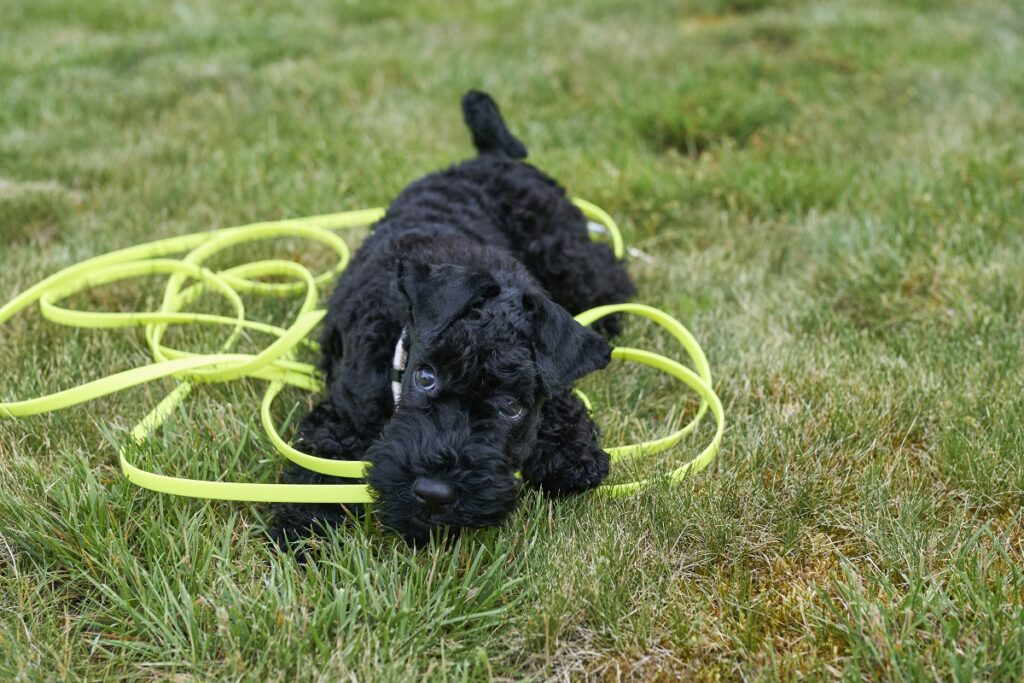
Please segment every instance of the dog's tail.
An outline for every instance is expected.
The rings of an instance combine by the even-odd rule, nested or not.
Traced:
[[[464,95],[461,102],[464,119],[471,132],[474,145],[480,154],[491,154],[509,157],[515,159],[521,159],[527,157],[527,148],[508,129],[502,117],[497,104],[487,93],[471,90]]]

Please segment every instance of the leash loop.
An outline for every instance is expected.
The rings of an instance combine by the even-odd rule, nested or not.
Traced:
[[[119,448],[118,459],[123,473],[133,484],[155,491],[196,498],[259,502],[362,503],[371,502],[374,492],[363,483],[313,485],[200,480],[170,476],[141,469],[128,459],[129,447],[147,442],[197,385],[251,378],[269,382],[259,409],[261,423],[272,445],[282,456],[311,471],[339,478],[364,479],[368,463],[322,458],[296,450],[281,437],[271,415],[274,401],[288,385],[310,392],[323,391],[315,366],[294,359],[298,348],[320,349],[309,337],[327,312],[317,308],[321,288],[331,285],[351,259],[348,244],[334,231],[372,224],[385,214],[377,208],[246,225],[163,239],[93,257],[55,273],[0,306],[0,324],[37,303],[45,320],[69,327],[104,329],[141,327],[154,362],[36,398],[0,403],[0,418],[20,418],[61,410],[161,379],[174,378],[178,384],[131,430],[132,438]],[[617,304],[588,310],[575,317],[586,326],[607,315],[625,313],[646,317],[670,333],[680,344],[696,371],[669,357],[639,349],[615,347],[612,358],[644,364],[666,373],[696,392],[702,401],[690,423],[662,438],[607,449],[613,462],[662,452],[675,446],[694,431],[709,409],[718,426],[712,440],[694,459],[662,476],[674,483],[705,468],[718,452],[724,428],[724,409],[713,389],[709,364],[695,337],[679,322],[661,310],[640,304]],[[333,267],[316,275],[297,262],[278,259],[255,261],[216,271],[203,265],[214,255],[235,246],[279,238],[298,238],[321,242],[339,257]],[[76,310],[60,304],[70,296],[92,288],[129,279],[157,275],[168,276],[159,310],[134,312]],[[220,325],[231,330],[218,352],[198,353],[172,348],[162,342],[169,325]],[[248,319],[241,294],[274,297],[304,296],[292,324],[283,327]],[[577,197],[571,201],[591,220],[603,226],[617,258],[624,258],[625,245],[615,221],[599,207]],[[184,310],[208,290],[225,299],[235,315],[220,315]],[[274,338],[262,351],[254,354],[231,351],[246,330]],[[606,484],[596,490],[611,497],[631,494],[657,480],[653,478],[621,484]],[[577,390],[589,410],[590,400]],[[267,283],[268,276],[285,280]]]

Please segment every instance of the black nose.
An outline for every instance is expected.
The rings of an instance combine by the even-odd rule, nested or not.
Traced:
[[[453,489],[447,484],[438,480],[423,478],[416,479],[412,486],[412,490],[418,501],[425,506],[429,508],[440,508],[452,502],[455,496]]]

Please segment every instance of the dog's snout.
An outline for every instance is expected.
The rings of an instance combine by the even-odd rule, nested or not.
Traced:
[[[442,508],[452,502],[455,497],[454,491],[450,485],[438,480],[420,477],[416,479],[412,486],[412,490],[418,501],[425,506],[429,508]]]

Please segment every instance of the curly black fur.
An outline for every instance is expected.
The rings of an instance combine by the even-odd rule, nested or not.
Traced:
[[[554,180],[522,161],[527,149],[507,130],[496,105],[486,93],[470,92],[463,99],[463,113],[480,156],[412,183],[393,202],[339,280],[331,299],[321,341],[328,394],[300,425],[297,447],[322,457],[369,460],[368,482],[377,493],[374,506],[383,523],[411,541],[425,538],[431,529],[497,525],[515,506],[522,481],[554,494],[568,494],[594,488],[608,473],[608,456],[597,444],[597,430],[571,388],[576,380],[608,363],[611,348],[602,336],[576,323],[570,315],[594,306],[625,301],[635,292],[628,274],[607,245],[590,241],[585,218]],[[271,534],[283,544],[322,526],[340,525],[355,510],[336,505],[278,505]],[[394,347],[404,328],[409,334],[409,357],[399,406],[393,404],[389,374]],[[293,466],[283,476],[287,482],[326,483],[340,481]],[[614,319],[603,331],[617,332]]]

